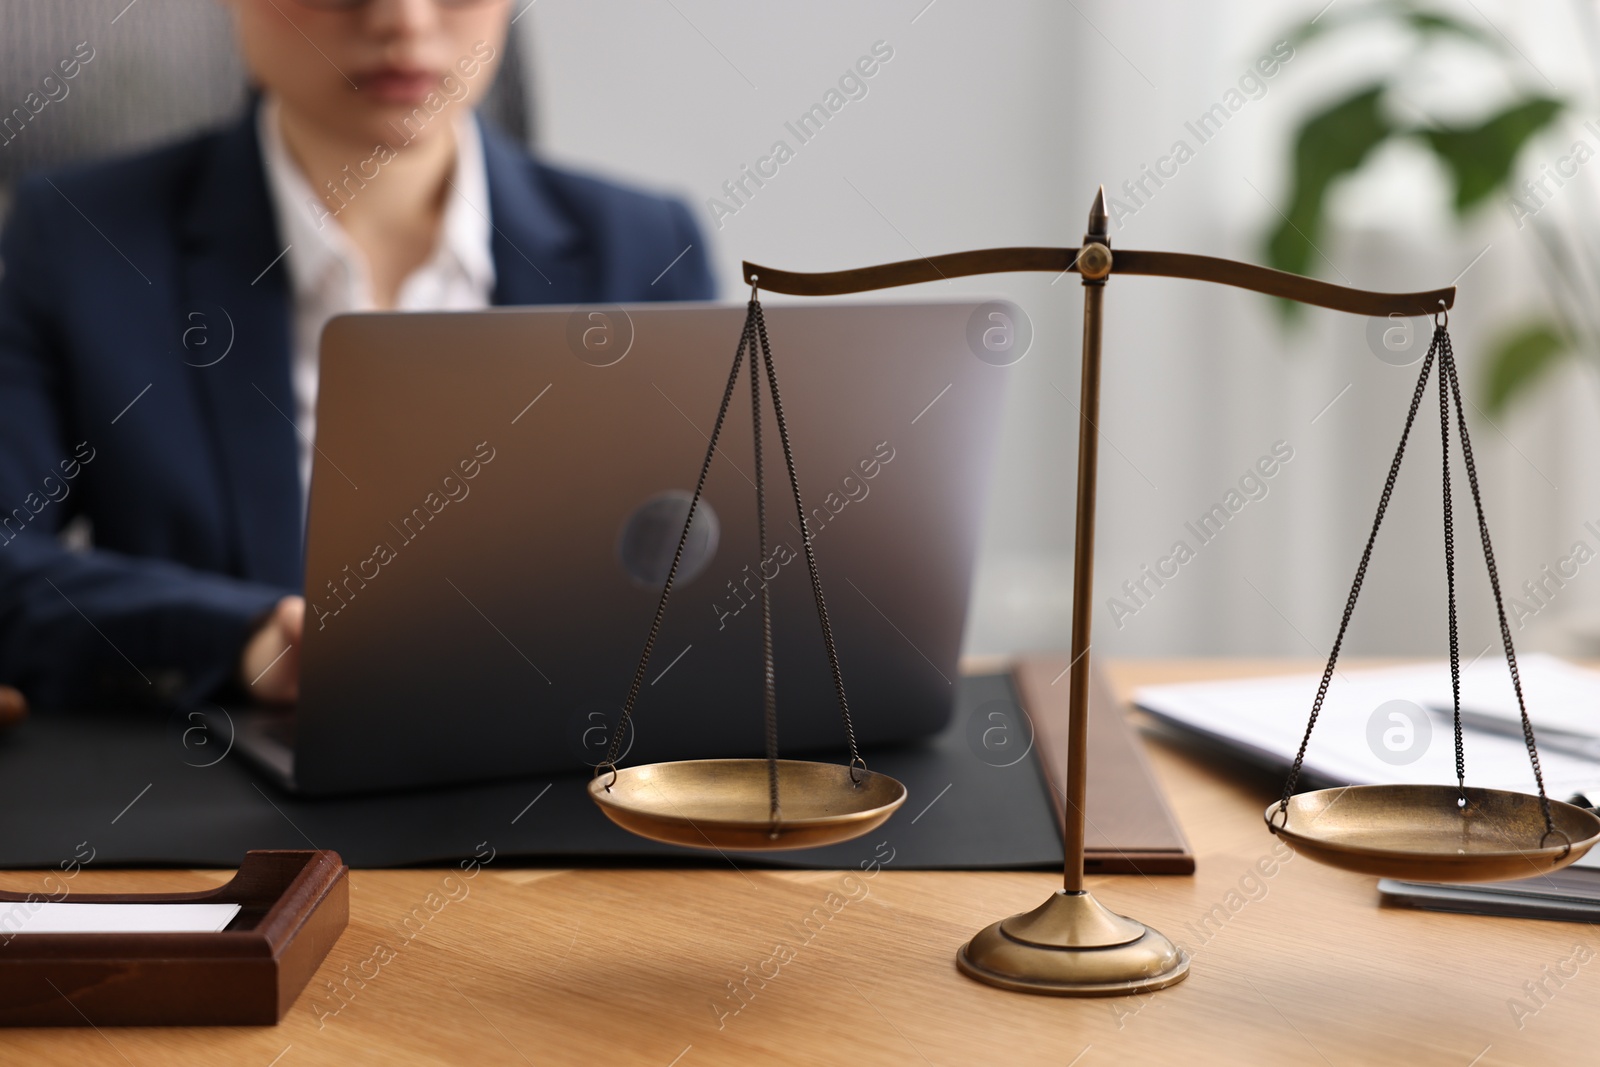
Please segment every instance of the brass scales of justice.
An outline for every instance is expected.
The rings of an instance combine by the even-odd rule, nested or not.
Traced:
[[[752,287],[747,316],[693,497],[644,648],[605,760],[597,767],[588,792],[609,818],[634,834],[682,846],[726,850],[774,850],[812,847],[852,839],[881,825],[907,797],[902,783],[869,770],[856,745],[839,657],[830,627],[758,290],[805,296],[832,296],[966,276],[1023,271],[1078,272],[1085,292],[1078,449],[1067,766],[1064,805],[1064,886],[1037,908],[991,924],[958,950],[957,967],[974,980],[1014,991],[1079,996],[1131,994],[1165,988],[1187,977],[1190,958],[1162,933],[1106,908],[1084,886],[1089,666],[1103,307],[1106,282],[1113,274],[1173,277],[1224,284],[1319,307],[1368,316],[1433,316],[1435,326],[1402,433],[1299,749],[1280,798],[1264,812],[1269,830],[1311,860],[1360,873],[1422,881],[1491,881],[1543,874],[1579,859],[1600,839],[1600,819],[1594,811],[1547,798],[1500,591],[1447,325],[1456,289],[1394,294],[1355,289],[1222,258],[1179,253],[1111,249],[1103,187],[1094,200],[1082,248],[1013,247],[971,251],[836,272],[796,273],[743,263],[744,279]],[[746,354],[750,365],[760,559],[766,556],[766,504],[761,435],[761,370],[770,393],[849,754],[845,765],[778,759],[770,594],[761,584],[766,758],[677,761],[619,769],[616,765]],[[1372,785],[1293,793],[1434,363],[1438,362],[1450,658],[1455,702],[1456,785]],[[1462,743],[1449,446],[1452,402],[1504,647],[1538,795],[1466,786]]]

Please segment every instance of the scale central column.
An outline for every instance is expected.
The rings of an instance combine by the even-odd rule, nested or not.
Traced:
[[[1083,891],[1083,861],[1086,844],[1087,750],[1088,701],[1093,592],[1093,568],[1097,488],[1099,405],[1105,280],[1111,265],[1102,190],[1092,211],[1079,259],[1084,295],[1084,308],[1074,553],[1072,620],[1069,677],[1069,742],[1064,801],[1064,890],[1075,893]]]
[[[1113,265],[1103,187],[1090,210],[1088,228],[1075,265],[1083,280],[1085,300],[1080,404],[1068,730],[1069,745],[1063,806],[1064,888],[1033,911],[1015,915],[983,929],[957,953],[958,968],[969,977],[998,987],[1036,993],[1087,996],[1128,994],[1159,989],[1182,980],[1188,973],[1190,958],[1161,933],[1103,907],[1083,886],[1086,823],[1088,706],[1099,404],[1104,290]]]

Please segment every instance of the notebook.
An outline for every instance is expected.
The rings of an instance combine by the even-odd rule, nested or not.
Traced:
[[[1561,870],[1523,880],[1469,885],[1417,883],[1381,878],[1378,885],[1381,901],[1390,905],[1469,914],[1592,922],[1600,919],[1600,857],[1592,853]]]

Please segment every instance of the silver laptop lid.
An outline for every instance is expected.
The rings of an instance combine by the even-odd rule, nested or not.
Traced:
[[[744,307],[649,304],[624,308],[501,309],[475,313],[350,315],[333,320],[324,333],[306,562],[307,627],[295,743],[296,785],[305,792],[341,792],[581,768],[600,762],[639,657],[740,338]],[[863,747],[927,736],[947,723],[1004,385],[1017,353],[1005,348],[1005,305],[960,304],[771,306],[766,311],[795,457],[852,710]],[[784,754],[841,746],[843,739],[770,400],[764,403],[769,554],[758,559],[747,360],[712,466],[703,506],[638,702],[627,762],[759,754],[762,747],[758,590],[764,577],[772,586],[780,743]]]

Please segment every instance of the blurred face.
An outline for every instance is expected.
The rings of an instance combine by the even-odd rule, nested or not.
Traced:
[[[234,11],[237,41],[253,79],[305,123],[368,148],[377,141],[394,141],[397,128],[417,131],[417,136],[432,136],[450,124],[415,121],[415,114],[458,113],[481,98],[491,84],[504,46],[511,0],[225,0]]]

